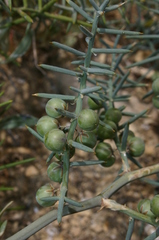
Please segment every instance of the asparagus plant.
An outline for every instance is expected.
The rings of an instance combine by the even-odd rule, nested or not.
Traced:
[[[146,177],[159,172],[159,164],[146,167],[142,167],[136,158],[141,156],[144,153],[145,147],[144,141],[129,130],[129,126],[140,118],[146,117],[147,110],[137,113],[124,111],[125,106],[116,107],[116,102],[129,101],[130,95],[121,95],[121,89],[145,86],[139,81],[133,81],[130,76],[130,72],[121,70],[120,64],[125,55],[131,53],[134,48],[134,43],[118,48],[118,44],[122,35],[132,38],[140,38],[144,39],[148,35],[141,35],[140,31],[123,30],[100,27],[100,21],[109,12],[121,8],[125,3],[109,5],[109,0],[98,3],[93,0],[89,1],[92,6],[91,11],[87,11],[87,7],[84,3],[81,8],[75,2],[68,0],[68,3],[72,9],[83,17],[88,22],[90,27],[80,25],[80,29],[85,36],[85,39],[88,46],[86,51],[80,51],[57,42],[51,42],[56,47],[62,49],[75,55],[78,58],[72,62],[73,66],[77,66],[76,71],[41,63],[40,67],[47,70],[69,75],[78,79],[79,85],[77,88],[70,86],[73,94],[69,95],[37,93],[33,96],[41,97],[49,99],[45,106],[46,116],[41,117],[36,126],[37,131],[27,126],[29,131],[48,148],[51,152],[47,160],[48,168],[47,172],[48,177],[51,181],[40,187],[36,194],[37,201],[42,207],[52,206],[58,201],[58,209],[54,209],[11,237],[7,240],[22,239],[26,239],[51,222],[57,219],[60,225],[63,216],[72,214],[96,207],[105,207],[116,211],[120,211],[131,217],[127,232],[126,239],[131,239],[135,219],[151,224],[156,227],[156,231],[145,239],[155,239],[158,234],[158,228],[159,224],[158,217],[158,196],[150,201],[139,202],[138,210],[133,210],[114,201],[109,198],[119,189],[125,185],[133,181],[141,178],[152,184],[152,181]],[[77,166],[101,165],[104,167],[111,167],[115,164],[116,156],[115,150],[111,143],[113,141],[120,155],[121,168],[113,182],[104,189],[96,196],[90,199],[78,202],[73,199],[68,198],[69,184],[69,168]],[[101,39],[102,48],[97,48],[95,44],[97,34],[116,34],[113,48],[105,41]],[[94,160],[69,161],[75,153],[75,148],[94,154]],[[110,64],[101,63],[94,60],[96,55],[101,54],[111,54],[112,58]],[[60,126],[59,119],[61,116],[69,118],[70,126]],[[75,111],[71,113],[67,107],[69,102],[75,103]],[[61,185],[59,193],[54,187],[53,182],[57,182]],[[146,63],[158,59],[158,55],[147,58]],[[140,169],[133,171],[130,167],[130,161]],[[124,115],[129,119],[121,124],[120,122]],[[83,103],[85,98],[89,99],[87,108]],[[144,63],[142,62],[127,66],[128,68]],[[153,88],[157,89],[154,82]]]

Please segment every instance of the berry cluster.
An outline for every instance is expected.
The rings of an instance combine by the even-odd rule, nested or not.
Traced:
[[[46,148],[53,152],[52,157],[55,156],[56,160],[54,161],[48,166],[47,173],[48,176],[51,181],[61,183],[63,176],[63,157],[64,151],[69,149],[69,159],[71,159],[75,152],[75,148],[83,149],[87,150],[91,149],[95,154],[100,162],[101,166],[105,167],[109,167],[114,164],[116,159],[111,144],[104,141],[108,140],[115,140],[117,137],[122,144],[123,132],[118,135],[119,127],[119,123],[122,117],[122,111],[116,108],[109,108],[106,110],[104,110],[102,101],[95,101],[89,97],[88,100],[88,108],[82,109],[79,114],[75,117],[77,124],[72,141],[68,141],[68,129],[60,126],[58,119],[63,116],[64,116],[67,109],[67,103],[61,99],[57,98],[53,98],[48,101],[45,108],[47,115],[40,118],[38,121],[36,126],[37,132],[43,139],[44,144]],[[128,132],[126,152],[133,157],[138,157],[142,155],[144,151],[145,147],[143,140],[135,136],[133,132],[129,130]],[[56,201],[54,200],[46,202],[41,200],[41,198],[54,196],[55,192],[51,184],[47,184],[39,189],[36,196],[38,203],[42,206],[48,206],[53,205]],[[72,142],[76,143],[75,146]]]

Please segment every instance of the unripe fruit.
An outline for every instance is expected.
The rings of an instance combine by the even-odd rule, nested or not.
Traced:
[[[81,134],[76,138],[76,141],[91,148],[95,148],[94,147],[96,144],[97,140],[96,135],[92,132],[85,132]]]
[[[116,159],[114,155],[111,156],[111,157],[106,160],[105,161],[105,162],[100,165],[104,167],[109,167],[113,165],[114,164]]]
[[[116,108],[111,108],[107,110],[105,115],[105,119],[115,122],[117,125],[118,123],[121,119],[122,118],[122,114],[120,110]]]
[[[115,161],[115,157],[114,157],[112,148],[110,144],[103,142],[100,143],[96,146],[95,151],[96,155],[99,160],[103,160],[105,162],[101,164],[103,167],[109,167],[113,165]]]
[[[53,197],[54,195],[54,190],[53,186],[49,183],[45,185],[41,187],[40,187],[36,193],[36,200],[40,206],[41,205],[43,207],[48,207],[53,205],[57,202],[54,200],[47,202],[41,200],[42,198],[49,197]]]
[[[135,137],[135,134],[130,130],[128,131],[127,142],[129,142],[131,138]],[[120,141],[122,141],[123,133],[123,131],[119,136]]]
[[[134,157],[138,157],[142,155],[144,153],[145,147],[144,141],[140,138],[138,137],[131,137],[133,138],[129,139],[128,147],[130,155],[132,155]]]
[[[100,124],[99,125],[97,129],[97,138],[101,140],[108,139],[112,139],[114,138],[116,134],[117,128],[116,124],[113,122],[108,120],[104,120],[105,123],[109,125],[107,127],[106,125],[104,126]]]
[[[158,95],[159,93],[159,78],[155,80],[152,84],[152,89],[155,95]]]
[[[63,150],[66,144],[66,137],[64,132],[58,129],[54,129],[45,134],[44,139],[44,143],[46,147],[47,148],[52,151],[57,152],[59,152]]]
[[[155,108],[156,107],[158,110],[159,108],[159,96],[157,96],[159,95],[155,96],[152,98],[152,102]]]
[[[90,109],[83,109],[80,113],[77,120],[78,122],[79,127],[84,130],[87,131],[91,131],[95,129],[95,127],[96,129],[99,123],[99,119],[98,114],[94,111]]]
[[[62,116],[58,111],[57,113],[56,108],[63,110],[64,110],[68,107],[67,106],[66,102],[61,99],[53,98],[51,99],[47,102],[47,103],[45,107],[46,113],[51,117],[55,118],[59,118]]]
[[[95,149],[95,152],[98,159],[103,160],[110,158],[112,154],[112,149],[110,144],[104,142],[100,142],[99,145],[98,143]]]
[[[143,214],[146,215],[150,216],[151,217],[155,217],[150,208],[150,200],[148,199],[142,199],[144,200],[140,200],[137,206],[138,211]]]
[[[36,125],[37,133],[38,131],[39,135],[43,136],[48,132],[53,129],[57,129],[58,127],[58,121],[55,119],[48,116],[44,116],[42,117],[41,117],[38,121]]]
[[[89,97],[88,98],[88,105],[90,109],[95,110],[99,109],[103,106],[102,105],[101,101],[98,101],[98,104]]]
[[[155,195],[157,196],[154,196],[150,203],[150,208],[153,214],[157,217],[159,217],[159,195]]]
[[[47,174],[50,179],[51,180],[55,182],[57,182],[61,183],[62,179],[62,166],[59,164],[55,162],[53,162],[48,166],[47,173]]]

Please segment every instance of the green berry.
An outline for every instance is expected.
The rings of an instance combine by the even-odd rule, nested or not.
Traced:
[[[155,108],[156,107],[158,110],[159,108],[159,95],[156,95],[158,96],[154,96],[152,99],[152,102]]]
[[[105,142],[101,142],[96,146],[95,151],[96,155],[99,160],[104,160],[110,158],[112,154],[112,150],[111,145]]]
[[[157,196],[154,196],[150,203],[150,207],[153,214],[157,217],[159,217],[159,195],[155,195]]]
[[[42,117],[41,117],[38,121],[36,125],[37,133],[38,131],[39,135],[43,136],[48,132],[53,129],[57,129],[58,127],[58,121],[55,119],[48,116],[44,116]]]
[[[47,148],[52,151],[57,152],[59,152],[63,150],[66,144],[66,136],[64,132],[58,129],[54,129],[45,134],[44,139],[44,143],[46,147]]]
[[[159,93],[159,78],[155,80],[152,84],[152,89],[155,95],[158,95]]]
[[[106,160],[105,161],[105,162],[100,165],[104,167],[109,167],[113,165],[114,164],[116,159],[114,155],[111,156],[111,157]]]
[[[95,129],[95,127],[96,129],[99,123],[99,118],[97,113],[91,109],[83,109],[80,113],[77,120],[78,122],[79,127],[84,130],[87,131],[91,131]]]
[[[101,164],[103,167],[109,167],[113,165],[115,161],[115,157],[114,157],[112,148],[110,144],[103,142],[102,142],[98,144],[97,145],[95,149],[95,152],[97,157],[99,160],[103,160],[105,162]]]
[[[47,173],[47,174],[50,179],[51,180],[55,182],[57,182],[61,183],[62,179],[62,166],[59,164],[55,162],[53,162],[48,166]]]
[[[154,217],[154,215],[151,210],[150,207],[150,200],[148,199],[142,199],[144,200],[140,200],[137,206],[138,211],[143,214],[146,215],[151,216],[149,217]]]
[[[135,134],[130,130],[128,131],[127,142],[129,142],[131,138],[135,137]],[[122,141],[123,133],[123,131],[119,136],[120,141]]]
[[[106,119],[114,122],[117,124],[118,124],[118,123],[121,119],[122,118],[122,114],[120,110],[116,108],[111,108],[107,110],[105,116]]]
[[[144,142],[141,138],[137,137],[133,137],[129,139],[128,147],[130,155],[134,156],[132,157],[137,157],[141,156],[144,152],[145,150],[145,146]]]
[[[53,186],[49,183],[45,185],[41,187],[40,187],[36,193],[36,200],[40,206],[41,205],[43,207],[48,207],[53,205],[57,202],[54,200],[48,202],[44,201],[43,201],[40,199],[47,197],[53,197],[54,195],[54,190]]]
[[[97,103],[92,99],[89,97],[88,98],[88,105],[90,109],[95,110],[99,109],[103,106],[102,105],[101,101],[96,101],[99,103]]]
[[[77,142],[82,143],[82,144],[87,146],[91,148],[95,148],[94,147],[96,144],[97,140],[96,135],[92,132],[85,132],[81,134],[76,138],[76,140]]]
[[[57,113],[56,108],[63,110],[66,110],[67,106],[66,102],[61,99],[55,98],[51,98],[53,99],[50,99],[47,103],[45,108],[46,112],[48,115],[49,116],[55,118],[59,118],[62,116],[58,111]]]
[[[116,124],[113,122],[108,120],[104,120],[104,122],[106,125],[104,126],[100,124],[99,125],[97,129],[97,138],[101,140],[108,139],[112,139],[114,138],[116,134],[117,128]]]

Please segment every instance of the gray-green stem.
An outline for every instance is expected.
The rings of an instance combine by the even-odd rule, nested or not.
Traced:
[[[119,211],[124,213],[133,218],[141,221],[144,222],[148,223],[154,226],[159,226],[159,222],[157,222],[156,223],[155,218],[151,218],[151,217],[145,214],[140,213],[127,207],[124,205],[122,205],[113,200],[109,199],[102,199],[102,204],[101,209],[103,209],[105,207],[110,209],[114,211]]]
[[[120,154],[122,162],[122,171],[125,173],[130,171],[130,168],[128,160],[126,153],[126,151],[124,150],[122,150],[121,144],[119,140],[119,138],[116,133],[116,138],[114,140]]]
[[[80,202],[82,205],[82,207],[77,207],[73,206],[65,205],[63,211],[63,216],[69,215],[75,213],[87,210],[92,208],[99,207],[101,206],[101,202],[102,198],[109,198],[116,192],[125,185],[135,180],[154,174],[159,172],[159,164],[157,164],[152,166],[140,169],[135,171],[129,172],[122,176],[117,180],[111,184],[106,188],[97,196],[93,198]],[[54,209],[40,218],[35,221],[31,224],[20,231],[11,237],[10,237],[6,240],[24,240],[28,238],[49,224],[57,219],[57,210]]]
[[[63,176],[61,188],[60,193],[60,197],[59,201],[58,210],[57,219],[58,223],[61,223],[63,213],[64,199],[67,193],[68,188],[68,184],[69,168],[69,150],[68,150],[64,152],[63,159]]]
[[[99,17],[97,13],[93,23],[92,29],[92,33],[93,35],[89,42],[88,47],[88,49],[84,63],[84,67],[89,67],[90,65],[92,53],[92,49],[94,44],[95,37],[97,30],[97,26]],[[67,191],[66,183],[63,183],[62,181],[62,187],[61,187],[59,204],[58,209],[58,215],[57,219],[59,223],[61,222],[63,209],[64,203],[64,198]],[[79,94],[76,101],[76,105],[75,114],[78,116],[82,109],[83,100],[83,96],[79,93]],[[68,141],[73,139],[75,130],[77,125],[77,121],[76,119],[71,122],[71,123],[67,138]],[[82,77],[79,78],[80,84],[80,89],[86,89],[87,73],[85,72],[84,71]],[[67,160],[68,164],[68,169],[67,173],[69,170],[69,159]],[[68,184],[68,175],[67,177],[67,186]],[[64,182],[64,179],[63,180]]]

